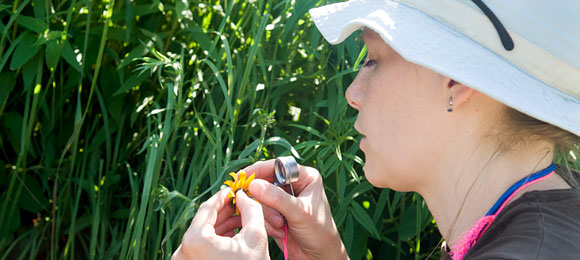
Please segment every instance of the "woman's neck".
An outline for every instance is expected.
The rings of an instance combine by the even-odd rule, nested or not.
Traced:
[[[553,150],[545,147],[551,147],[545,143],[506,153],[497,153],[497,149],[490,149],[486,152],[481,149],[473,154],[466,153],[458,154],[452,164],[448,164],[447,170],[439,172],[439,180],[447,180],[434,182],[418,191],[424,198],[437,223],[440,232],[445,240],[452,243],[460,238],[464,232],[470,228],[472,224],[484,215],[504,192],[513,184],[524,177],[547,167],[552,163]],[[533,191],[535,184],[525,189]]]

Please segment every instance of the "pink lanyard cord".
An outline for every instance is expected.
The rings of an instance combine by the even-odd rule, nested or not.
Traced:
[[[288,225],[285,223],[283,227],[284,232],[283,245],[283,249],[284,259],[287,260],[288,260],[287,242],[288,230]]]
[[[531,180],[530,179],[530,175],[514,185],[518,185],[519,187],[509,194],[511,187],[502,197],[509,195],[493,214],[489,214],[476,221],[468,231],[464,232],[463,236],[456,242],[452,243],[450,255],[453,260],[462,260],[471,248],[489,227],[496,217],[513,198],[518,192],[533,184],[541,181],[547,178],[553,174],[556,166],[554,164],[539,173],[536,173],[541,175]],[[496,205],[493,206],[491,212]]]

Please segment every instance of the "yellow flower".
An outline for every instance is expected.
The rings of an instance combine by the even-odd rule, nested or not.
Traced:
[[[249,192],[249,184],[253,181],[255,177],[255,173],[254,173],[250,176],[247,178],[246,174],[243,170],[239,172],[239,176],[235,174],[237,173],[232,172],[228,174],[233,178],[233,182],[232,180],[227,180],[223,183],[227,185],[231,188],[231,190],[228,195],[229,198],[232,198],[232,205],[236,210],[236,214],[239,214],[237,207],[235,207],[236,200],[235,195],[236,194],[238,190],[242,190],[248,194],[248,196],[252,197],[252,196]]]

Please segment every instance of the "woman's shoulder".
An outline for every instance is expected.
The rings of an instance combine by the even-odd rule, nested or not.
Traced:
[[[465,259],[577,259],[580,254],[580,208],[580,190],[574,189],[534,191],[527,192],[507,206],[497,217],[490,227],[482,236],[470,251]]]

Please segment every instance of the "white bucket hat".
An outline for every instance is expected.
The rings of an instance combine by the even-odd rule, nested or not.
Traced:
[[[310,15],[323,36],[332,44],[339,44],[355,31],[366,27],[378,33],[384,41],[408,61],[421,65],[473,88],[517,110],[580,136],[580,0],[483,0],[352,0],[311,9]]]

